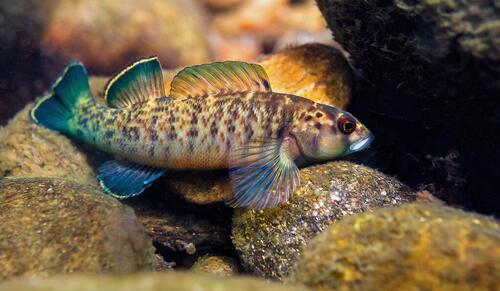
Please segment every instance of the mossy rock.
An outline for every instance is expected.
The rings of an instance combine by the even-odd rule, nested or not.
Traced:
[[[370,168],[360,165],[345,161],[337,161],[301,169],[301,186],[297,189],[288,202],[273,208],[261,211],[237,209],[234,214],[232,236],[233,244],[239,253],[242,263],[246,270],[263,277],[277,279],[281,279],[287,276],[296,260],[300,258],[303,248],[314,237],[325,229],[331,224],[342,219],[346,216],[372,210],[379,207],[393,206],[415,201],[416,195],[412,190],[397,180]]]
[[[247,277],[228,278],[224,278],[192,273],[174,272],[165,274],[153,273],[147,273],[127,275],[103,275],[95,276],[87,275],[74,275],[58,276],[41,280],[37,279],[12,280],[0,284],[0,291],[14,290],[23,291],[33,290],[54,291],[73,291],[96,290],[116,291],[129,290],[158,291],[164,290],[175,291],[205,290],[208,291],[230,291],[234,290],[249,291],[259,290],[280,291],[301,291],[308,290],[303,287],[293,286],[288,286]]]
[[[16,276],[32,276],[45,277],[54,274],[80,272],[92,273],[111,272],[126,273],[152,269],[154,264],[154,251],[151,241],[138,221],[132,209],[88,186],[84,186],[67,180],[50,178],[5,178],[0,180],[0,219],[2,223],[0,230],[0,279]]]
[[[191,270],[195,272],[210,274],[223,277],[227,277],[236,275],[239,271],[239,267],[237,263],[234,259],[228,257],[212,255],[206,255],[199,258],[192,267]]]
[[[401,207],[382,209],[373,212],[349,217],[331,226],[323,233],[315,238],[306,248],[302,257],[296,264],[289,282],[304,284],[316,290],[378,290],[382,288],[388,290],[500,290],[500,224],[491,218],[443,206],[424,204],[410,204]]]
[[[82,151],[82,148],[77,146],[65,136],[51,130],[38,126],[30,119],[29,114],[32,104],[29,104],[13,118],[6,127],[0,129],[0,177],[22,177],[26,176],[39,177],[57,177],[70,179],[83,184],[97,185],[95,173],[88,155]]]

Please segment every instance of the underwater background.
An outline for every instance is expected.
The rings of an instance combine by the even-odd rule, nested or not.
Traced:
[[[103,290],[144,289],[191,290],[199,286],[207,290],[245,289],[324,290],[469,289],[500,290],[500,168],[500,2],[493,0],[162,0],[52,0],[4,0],[0,2],[0,266],[0,290],[50,289],[55,290]],[[245,61],[260,64],[267,72],[273,91],[297,95],[349,111],[372,131],[375,140],[369,149],[335,161],[309,166],[300,170],[302,184],[288,202],[266,210],[231,209],[223,203],[234,195],[225,170],[169,172],[139,197],[120,201],[103,194],[96,180],[97,167],[111,156],[32,123],[29,113],[34,101],[46,92],[71,60],[80,60],[88,70],[91,89],[98,103],[104,104],[103,93],[107,81],[129,63],[148,56],[158,56],[162,65],[166,96],[170,91],[170,81],[183,67],[227,60]],[[30,277],[42,277],[46,280],[26,280]]]

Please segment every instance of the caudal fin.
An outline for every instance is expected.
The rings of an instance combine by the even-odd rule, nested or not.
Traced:
[[[38,124],[53,130],[63,133],[70,133],[70,122],[76,111],[78,103],[84,101],[92,100],[92,97],[88,81],[88,76],[86,70],[82,64],[78,62],[73,62],[67,66],[60,78],[55,82],[50,93],[41,99],[33,108],[30,113],[32,119]]]

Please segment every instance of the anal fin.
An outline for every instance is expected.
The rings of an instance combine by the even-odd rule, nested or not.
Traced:
[[[136,164],[132,162],[114,161],[107,161],[98,168],[98,174],[97,178],[101,186],[106,193],[118,199],[123,199],[139,195],[157,179],[164,174],[164,170],[147,166]]]

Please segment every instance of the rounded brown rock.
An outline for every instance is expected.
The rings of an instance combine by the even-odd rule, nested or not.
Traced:
[[[48,178],[5,178],[0,181],[0,219],[2,223],[0,230],[0,279],[18,276],[31,276],[44,277],[56,274],[77,272],[96,273],[109,272],[126,273],[154,269],[154,251],[151,241],[138,221],[132,209],[93,188],[62,179]]]
[[[288,281],[306,285],[314,290],[388,290],[500,290],[500,224],[492,218],[443,206],[424,204],[410,204],[404,206],[377,210],[373,212],[349,217],[331,226],[307,245],[302,257],[294,267],[293,273]]]
[[[233,276],[237,274],[239,269],[237,262],[233,259],[228,257],[212,255],[206,255],[199,258],[192,267],[191,270],[195,272],[205,273],[223,277]]]
[[[398,205],[415,201],[416,197],[414,192],[402,183],[375,170],[364,166],[345,161],[337,161],[301,169],[300,175],[301,185],[293,194],[289,201],[276,207],[260,211],[237,209],[233,216],[232,241],[238,252],[243,266],[246,270],[263,277],[277,279],[282,279],[288,275],[294,262],[300,258],[303,249],[311,239],[337,221],[341,220],[346,216],[372,210],[376,208]]]
[[[69,179],[82,183],[93,185],[97,185],[95,177],[95,172],[89,163],[92,159],[87,156],[82,150],[66,137],[58,133],[36,125],[31,119],[29,114],[32,104],[29,104],[10,121],[6,127],[0,129],[0,177],[20,177],[24,176],[53,177],[57,177]]]

